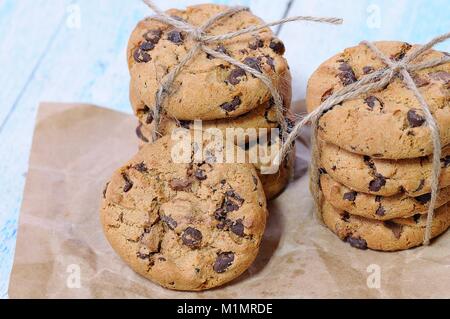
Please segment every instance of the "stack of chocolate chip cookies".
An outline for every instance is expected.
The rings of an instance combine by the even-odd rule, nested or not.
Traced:
[[[269,129],[278,127],[275,107],[269,90],[259,79],[239,68],[199,51],[180,71],[170,89],[157,131],[159,138],[152,143],[152,135],[155,130],[154,107],[157,90],[170,72],[196,43],[189,35],[149,17],[139,23],[130,38],[128,49],[128,63],[131,76],[130,100],[139,122],[136,132],[142,143],[139,152],[127,163],[114,173],[103,194],[101,219],[106,236],[111,245],[127,264],[138,273],[166,288],[180,290],[202,290],[220,286],[242,274],[256,258],[265,228],[268,213],[266,201],[280,193],[288,181],[293,165],[293,156],[287,157],[275,174],[263,175],[263,162],[225,163],[217,161],[194,161],[195,156],[210,144],[213,138],[205,129],[216,128],[224,132],[227,128],[248,129]],[[285,45],[272,34],[269,28],[211,45],[211,47],[263,73],[270,78],[278,89],[287,108],[291,101],[291,81],[288,65],[283,56]],[[212,5],[198,5],[182,10],[168,10],[169,15],[195,26],[203,25],[207,20],[228,9],[224,6]],[[210,35],[223,34],[263,23],[249,11],[242,11],[222,19],[207,30]],[[194,135],[193,120],[202,120],[202,141],[189,139],[189,162],[175,161],[173,152],[178,141],[172,138],[172,132],[183,128],[186,134]],[[243,147],[248,154],[262,141],[247,137],[241,146],[233,141],[233,148]],[[215,159],[217,154],[211,152],[210,157]],[[270,143],[268,149],[276,146]]]
[[[344,102],[325,113],[319,121],[318,131],[320,158],[320,189],[322,193],[322,214],[325,224],[342,239],[357,248],[390,251],[406,249],[422,244],[424,236],[428,206],[430,200],[433,147],[430,131],[419,103],[414,95],[399,78],[395,79],[382,90],[363,95],[358,98]],[[440,190],[436,205],[431,234],[433,238],[448,230],[450,222],[450,63],[414,72],[413,77],[416,85],[427,102],[440,130],[441,142],[443,146],[441,163]],[[307,94],[307,109],[312,111],[334,92],[385,66],[366,46],[360,45],[345,50],[321,64],[309,80]],[[376,46],[393,60],[402,59],[414,46],[400,42],[375,42]],[[444,56],[446,53],[430,50],[412,62],[417,63]]]
[[[170,135],[176,128],[194,129],[194,120],[202,120],[202,129],[217,128],[226,136],[226,129],[256,129],[257,138],[265,128],[269,135],[271,129],[278,127],[276,107],[270,92],[266,85],[258,78],[231,64],[200,51],[178,74],[164,103],[164,109],[158,129],[159,136]],[[155,95],[165,77],[179,62],[196,43],[190,36],[154,19],[149,18],[140,22],[132,33],[128,47],[128,63],[131,77],[130,90],[130,100],[135,114],[139,121],[136,132],[143,144],[151,142],[154,129],[154,113]],[[291,77],[286,59],[283,56],[285,49],[283,43],[267,28],[254,33],[244,35],[214,44],[212,48],[231,57],[268,76],[281,95],[286,109],[291,105]],[[208,29],[208,34],[215,35],[228,33],[263,23],[249,11],[243,11],[221,20]],[[169,10],[168,14],[197,27],[224,10],[225,6],[211,5],[192,6],[184,10]],[[267,197],[271,199],[277,196],[286,185],[293,165],[293,158],[289,158],[281,167],[281,171],[272,176],[263,178]],[[255,141],[243,134],[246,149]]]

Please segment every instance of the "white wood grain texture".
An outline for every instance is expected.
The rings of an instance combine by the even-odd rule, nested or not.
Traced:
[[[5,261],[0,264],[0,297],[6,293],[9,273],[14,248],[17,219],[27,167],[30,146],[37,106],[40,101],[77,101],[107,106],[117,110],[130,112],[128,97],[128,72],[125,59],[125,49],[128,37],[137,22],[151,13],[140,1],[102,0],[93,1],[85,0],[60,2],[56,6],[54,1],[43,1],[32,3],[31,0],[22,2],[20,8],[12,1],[5,2],[6,6],[0,7],[0,21],[0,31],[7,36],[1,39],[2,48],[0,56],[0,65],[8,67],[7,72],[2,72],[0,84],[8,85],[7,95],[0,95],[2,103],[0,118],[4,124],[0,132],[0,175],[4,177],[0,199],[3,205],[0,211],[0,258]],[[264,13],[266,7],[254,5],[261,16],[267,20],[280,18],[285,7],[273,6]],[[77,5],[80,11],[81,24],[79,28],[71,28],[67,11],[69,5]],[[189,4],[201,3],[205,1],[155,1],[164,9],[171,7],[184,7]],[[20,55],[24,62],[22,71],[17,73],[15,52]],[[233,1],[233,4],[252,6],[253,1]],[[8,25],[14,25],[13,29],[8,29]],[[227,1],[216,1],[222,3]]]

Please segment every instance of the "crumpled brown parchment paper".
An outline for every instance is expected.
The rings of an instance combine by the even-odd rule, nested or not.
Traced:
[[[200,293],[178,292],[164,289],[139,276],[126,266],[107,243],[100,226],[98,210],[103,186],[114,170],[131,157],[137,151],[137,140],[133,133],[137,122],[133,116],[89,105],[45,103],[39,107],[19,225],[17,243],[9,290],[9,298],[385,298],[389,297],[400,298],[422,297],[427,298],[450,298],[450,234],[445,234],[433,242],[432,246],[394,253],[357,250],[344,243],[318,222],[313,212],[306,171],[308,151],[299,141],[297,149],[297,165],[296,178],[282,195],[270,203],[270,215],[267,229],[257,261],[241,277],[222,287]]]

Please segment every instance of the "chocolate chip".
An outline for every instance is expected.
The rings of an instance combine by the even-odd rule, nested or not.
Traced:
[[[275,66],[273,58],[267,55],[264,57],[266,58],[266,62],[270,67],[274,72],[275,70]]]
[[[416,74],[412,77],[415,84],[418,88],[428,85],[430,82],[426,79],[422,77],[417,74]]]
[[[242,77],[246,76],[246,74],[244,70],[240,68],[236,68],[232,70],[227,78],[227,82],[233,85],[237,85],[241,80],[240,77]]]
[[[195,177],[199,180],[203,180],[207,179],[207,175],[205,175],[205,170],[201,169],[197,169],[194,174]]]
[[[148,170],[144,162],[141,162],[133,166],[137,171],[142,172],[148,172]]]
[[[184,245],[185,245],[191,248],[199,248],[201,244],[202,238],[202,233],[198,230],[192,227],[187,227],[184,231],[181,238]]]
[[[177,222],[169,216],[165,215],[164,214],[161,218],[162,221],[172,230],[174,230],[177,226]]]
[[[264,44],[263,40],[259,39],[258,39],[254,42],[249,44],[249,48],[253,50],[256,50],[257,48],[261,48],[265,45]]]
[[[369,96],[363,100],[365,101],[364,102],[373,110],[377,102],[380,104],[380,108],[382,109],[383,108],[383,104],[377,97],[373,96]]]
[[[125,184],[123,188],[123,190],[125,193],[129,191],[133,187],[133,183],[130,179],[128,175],[126,173],[122,173],[122,176],[125,182]]]
[[[422,126],[425,122],[426,121],[424,117],[417,113],[416,110],[412,109],[408,111],[407,115],[407,119],[411,127],[413,127],[413,128]]]
[[[143,36],[145,40],[152,43],[156,45],[159,41],[162,35],[162,31],[158,29],[154,29],[156,30],[150,30],[146,33]]]
[[[235,203],[232,201],[226,200],[224,204],[224,208],[226,212],[230,212],[239,210],[239,206]]]
[[[223,54],[229,55],[228,51],[226,49],[223,45],[218,45],[214,51],[219,52]],[[207,58],[210,59],[214,59],[215,57],[209,54],[207,54]]]
[[[146,120],[146,124],[151,124],[153,122],[154,116],[154,111],[151,109],[146,105],[141,109],[137,111],[142,113],[147,114]]]
[[[244,199],[237,193],[233,190],[229,190],[226,192],[226,196],[230,198],[232,198],[238,201],[240,205],[242,205],[244,201]]]
[[[422,204],[424,204],[428,203],[431,199],[432,196],[431,193],[426,193],[428,194],[425,194],[415,197],[415,200]]]
[[[276,53],[280,55],[283,55],[285,52],[285,47],[283,43],[283,42],[278,39],[272,39],[269,45],[270,48]]]
[[[435,71],[437,72],[433,72],[429,73],[429,75],[432,79],[440,81],[442,81],[446,84],[449,84],[450,82],[450,73],[443,71]]]
[[[107,190],[108,187],[110,182],[107,182],[104,187],[103,192],[103,198],[106,198],[106,194]]]
[[[242,219],[238,219],[230,226],[230,230],[235,234],[241,237],[245,236],[244,235],[244,226],[242,223]]]
[[[239,96],[235,96],[231,102],[229,102],[223,103],[220,107],[227,112],[231,112],[237,109],[237,107],[241,104],[241,100]]]
[[[341,65],[337,68],[341,71],[338,75],[339,78],[344,86],[350,85],[351,84],[357,81],[355,74],[353,70],[349,64],[345,62],[344,62],[340,64]]]
[[[143,142],[147,143],[150,141],[143,135],[142,130],[142,123],[138,123],[140,124],[137,126],[135,131],[138,138],[142,140]]]
[[[376,178],[370,182],[369,185],[369,190],[373,192],[377,192],[386,184],[386,180],[382,175],[378,174],[374,177]]]
[[[225,219],[227,216],[227,212],[222,208],[218,208],[214,213],[214,217],[215,219],[220,221]]]
[[[417,223],[420,221],[421,214],[415,214],[413,217],[414,222]]]
[[[377,195],[375,198],[375,202],[381,202],[382,198],[384,197]]]
[[[140,49],[143,51],[148,51],[153,50],[155,46],[152,42],[146,41],[144,42],[140,45]]]
[[[380,204],[381,205],[377,208],[376,213],[376,215],[380,216],[384,216],[386,212],[386,211],[382,205]]]
[[[384,226],[390,229],[393,233],[395,237],[395,238],[400,239],[403,228],[403,226],[392,221],[385,221],[384,224]]]
[[[375,165],[373,161],[370,156],[364,155],[363,158],[364,162],[370,169],[375,170]]]
[[[363,70],[363,72],[365,75],[374,72],[374,68],[371,66],[364,66],[362,70]]]
[[[446,156],[445,158],[440,161],[443,161],[444,167],[446,168],[450,166],[450,156]]]
[[[357,192],[353,191],[352,192],[348,192],[343,195],[343,199],[346,200],[353,202],[355,201],[357,196]]]
[[[353,237],[351,236],[347,236],[344,240],[352,246],[352,247],[364,250],[368,249],[367,248],[367,243],[364,239],[360,238]]]
[[[183,36],[181,32],[177,30],[174,30],[168,33],[168,40],[178,45],[182,44],[184,39],[183,40]]]
[[[341,219],[346,222],[348,222],[350,218],[350,214],[347,212],[343,212],[342,216],[341,214]]]
[[[133,55],[134,59],[137,63],[146,63],[150,61],[151,61],[151,57],[148,53],[144,52],[141,48],[137,48],[134,53]]]
[[[248,57],[244,59],[243,63],[252,68],[258,71],[259,72],[261,72],[261,68],[260,63],[257,58]]]
[[[172,179],[169,183],[169,185],[173,190],[178,191],[184,190],[190,187],[191,185],[191,181],[187,180],[185,180],[174,178],[176,179]]]
[[[223,252],[218,254],[215,262],[213,267],[214,271],[218,273],[222,273],[226,271],[228,267],[230,267],[232,264],[234,260],[234,253],[232,252]]]
[[[334,89],[332,88],[331,88],[327,90],[322,94],[321,98],[321,102],[323,102],[329,98],[333,93]]]

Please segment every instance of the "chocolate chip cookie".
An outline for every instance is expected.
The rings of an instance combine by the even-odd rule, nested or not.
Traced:
[[[397,76],[393,81],[382,90],[365,94],[355,99],[344,102],[325,113],[319,121],[319,136],[325,140],[351,152],[376,158],[398,159],[424,157],[432,154],[433,150],[430,131],[425,122],[425,118],[419,103],[413,94]],[[363,76],[386,66],[366,46],[361,44],[355,47],[349,48],[327,60],[314,72],[308,83],[306,102],[308,111],[312,111],[334,92],[345,86],[352,84]],[[450,62],[441,65],[414,72],[413,78],[421,93],[427,102],[434,117],[439,125],[442,146],[450,145]],[[401,42],[392,42],[384,41],[374,43],[381,51],[393,60],[399,60],[417,47]],[[429,50],[422,56],[415,59],[412,63],[419,63],[442,57],[447,53]]]
[[[401,193],[406,193],[409,197],[414,197],[431,192],[432,157],[428,156],[419,158],[398,160],[386,160],[352,153],[333,144],[319,141],[321,152],[320,159],[321,167],[335,180],[357,191],[376,195],[389,196]],[[440,181],[440,188],[450,186],[450,146],[443,149],[441,162],[442,166]]]
[[[421,245],[423,241],[426,225],[426,219],[427,215],[419,215],[416,217],[394,219],[386,221],[381,221],[369,219],[363,217],[350,214],[334,207],[329,203],[324,200],[322,209],[323,219],[325,224],[344,241],[356,248],[363,249],[371,249],[385,251],[395,251],[407,249]],[[450,204],[448,203],[436,209],[432,227],[432,238],[436,237],[446,231],[450,225]]]
[[[265,129],[269,130],[278,126],[276,106],[271,98],[260,105],[248,112],[232,118],[204,121],[201,122],[203,129],[216,128],[222,131],[225,136],[226,129],[230,128],[246,130],[250,128],[255,128],[258,135],[260,129]],[[150,134],[145,138],[148,140],[154,128],[154,118],[152,110],[141,101],[138,97],[135,89],[130,88],[130,101],[134,111],[140,122],[144,134]],[[194,129],[194,121],[188,120],[178,120],[171,118],[166,115],[162,115],[160,124],[158,128],[161,135],[166,135],[171,134],[172,130],[182,127],[189,129]],[[281,92],[286,100],[290,106],[291,94],[290,89]]]
[[[167,99],[164,104],[164,108],[168,115],[179,120],[192,120],[197,119],[210,120],[237,116],[246,113],[270,99],[271,95],[265,84],[258,78],[222,60],[211,56],[200,50],[177,76]],[[130,38],[127,53],[132,85],[136,89],[139,99],[152,110],[155,103],[155,94],[167,75],[196,43],[191,36],[149,17],[138,23]],[[210,44],[210,48],[225,54],[263,73],[271,79],[275,87],[290,86],[290,81],[286,80],[289,71],[287,62],[283,56],[285,49],[283,44],[268,27],[250,34],[244,34],[232,39]],[[261,19],[255,16],[249,11],[243,11],[221,19],[205,32],[210,35],[220,35],[263,23]],[[188,7],[184,10],[170,9],[168,14],[196,26],[202,25],[210,18],[230,8],[225,6],[209,4]]]
[[[396,218],[405,218],[414,216],[418,217],[419,215],[427,213],[429,201],[432,199],[430,193],[414,197],[409,197],[404,194],[399,194],[387,197],[381,196],[377,196],[355,191],[332,179],[328,174],[325,173],[320,175],[320,181],[321,189],[325,199],[336,208],[343,210],[353,215],[356,215],[371,219],[384,221]],[[435,208],[438,208],[450,201],[450,186],[440,190],[437,202]]]
[[[180,290],[203,290],[221,285],[237,277],[247,269],[256,257],[265,227],[267,215],[266,201],[261,184],[253,166],[248,164],[222,164],[211,161],[199,163],[175,163],[171,154],[175,151],[178,141],[172,141],[168,135],[151,144],[147,144],[125,165],[116,171],[105,189],[101,210],[101,219],[106,237],[114,249],[131,268],[141,275],[166,288]],[[191,158],[199,147],[197,142],[188,154]]]

